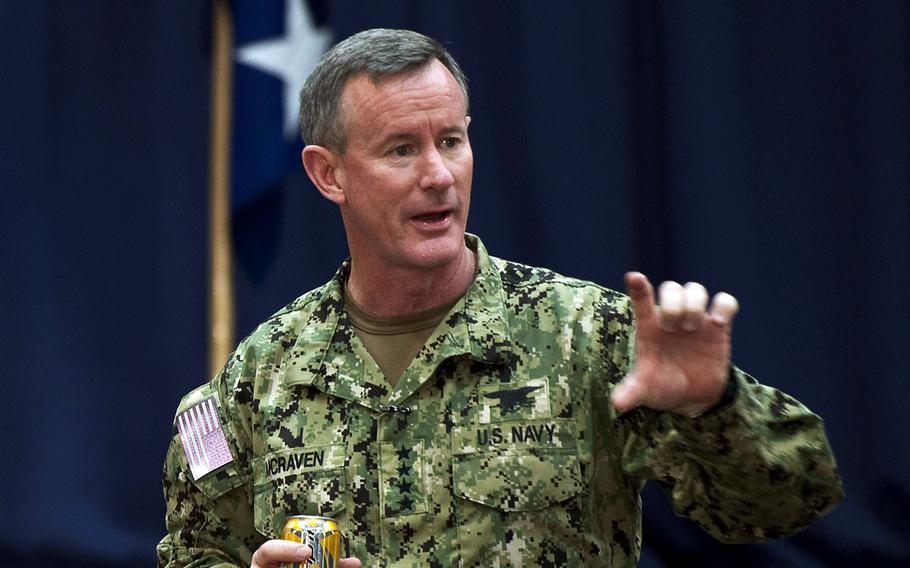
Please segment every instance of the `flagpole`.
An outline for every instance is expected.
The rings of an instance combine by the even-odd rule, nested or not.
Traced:
[[[210,175],[209,240],[210,246],[209,269],[209,369],[211,377],[220,370],[233,347],[234,336],[233,273],[230,227],[230,178],[232,53],[233,29],[230,7],[227,0],[214,0],[212,7],[212,42],[210,140]]]

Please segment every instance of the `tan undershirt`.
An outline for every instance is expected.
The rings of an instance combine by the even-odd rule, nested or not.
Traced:
[[[379,317],[371,314],[355,303],[345,289],[345,304],[347,313],[357,335],[378,365],[388,382],[394,387],[403,373],[444,317],[460,298],[442,306],[407,316]]]

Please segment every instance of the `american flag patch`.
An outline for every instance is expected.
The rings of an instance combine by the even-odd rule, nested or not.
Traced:
[[[197,480],[208,473],[232,461],[232,457],[218,414],[215,397],[209,397],[186,410],[177,416],[177,425],[184,451],[190,467],[193,479]]]

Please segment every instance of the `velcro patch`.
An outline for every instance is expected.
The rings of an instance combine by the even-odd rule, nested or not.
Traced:
[[[184,451],[194,480],[198,480],[208,473],[226,464],[230,463],[233,459],[219,418],[215,397],[213,396],[200,401],[177,416],[177,425]]]
[[[550,417],[549,390],[548,380],[544,378],[528,380],[524,383],[493,383],[480,386],[480,410],[478,423],[483,424],[488,424],[512,420],[545,419]]]

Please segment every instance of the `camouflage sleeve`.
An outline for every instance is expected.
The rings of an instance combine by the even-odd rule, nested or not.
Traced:
[[[806,527],[815,519],[829,512],[843,497],[840,477],[820,419],[795,399],[775,389],[762,385],[742,371],[734,368],[732,379],[738,382],[735,398],[728,406],[697,418],[687,418],[670,413],[641,409],[620,418],[626,436],[623,451],[623,469],[630,475],[658,481],[670,499],[675,512],[696,522],[719,541],[731,543],[753,542],[788,536]]]
[[[209,472],[195,472],[199,478],[195,479],[176,422],[164,465],[163,482],[166,505],[166,524],[168,533],[157,546],[158,567],[162,568],[249,567],[252,554],[265,539],[255,531],[251,501],[247,488],[248,474],[241,465],[245,460],[237,434],[238,430],[232,422],[234,415],[222,379],[230,374],[227,368],[220,378],[195,390],[184,398],[178,410],[178,421],[181,414],[201,401],[211,400],[217,403],[218,415],[230,453],[229,461]]]

